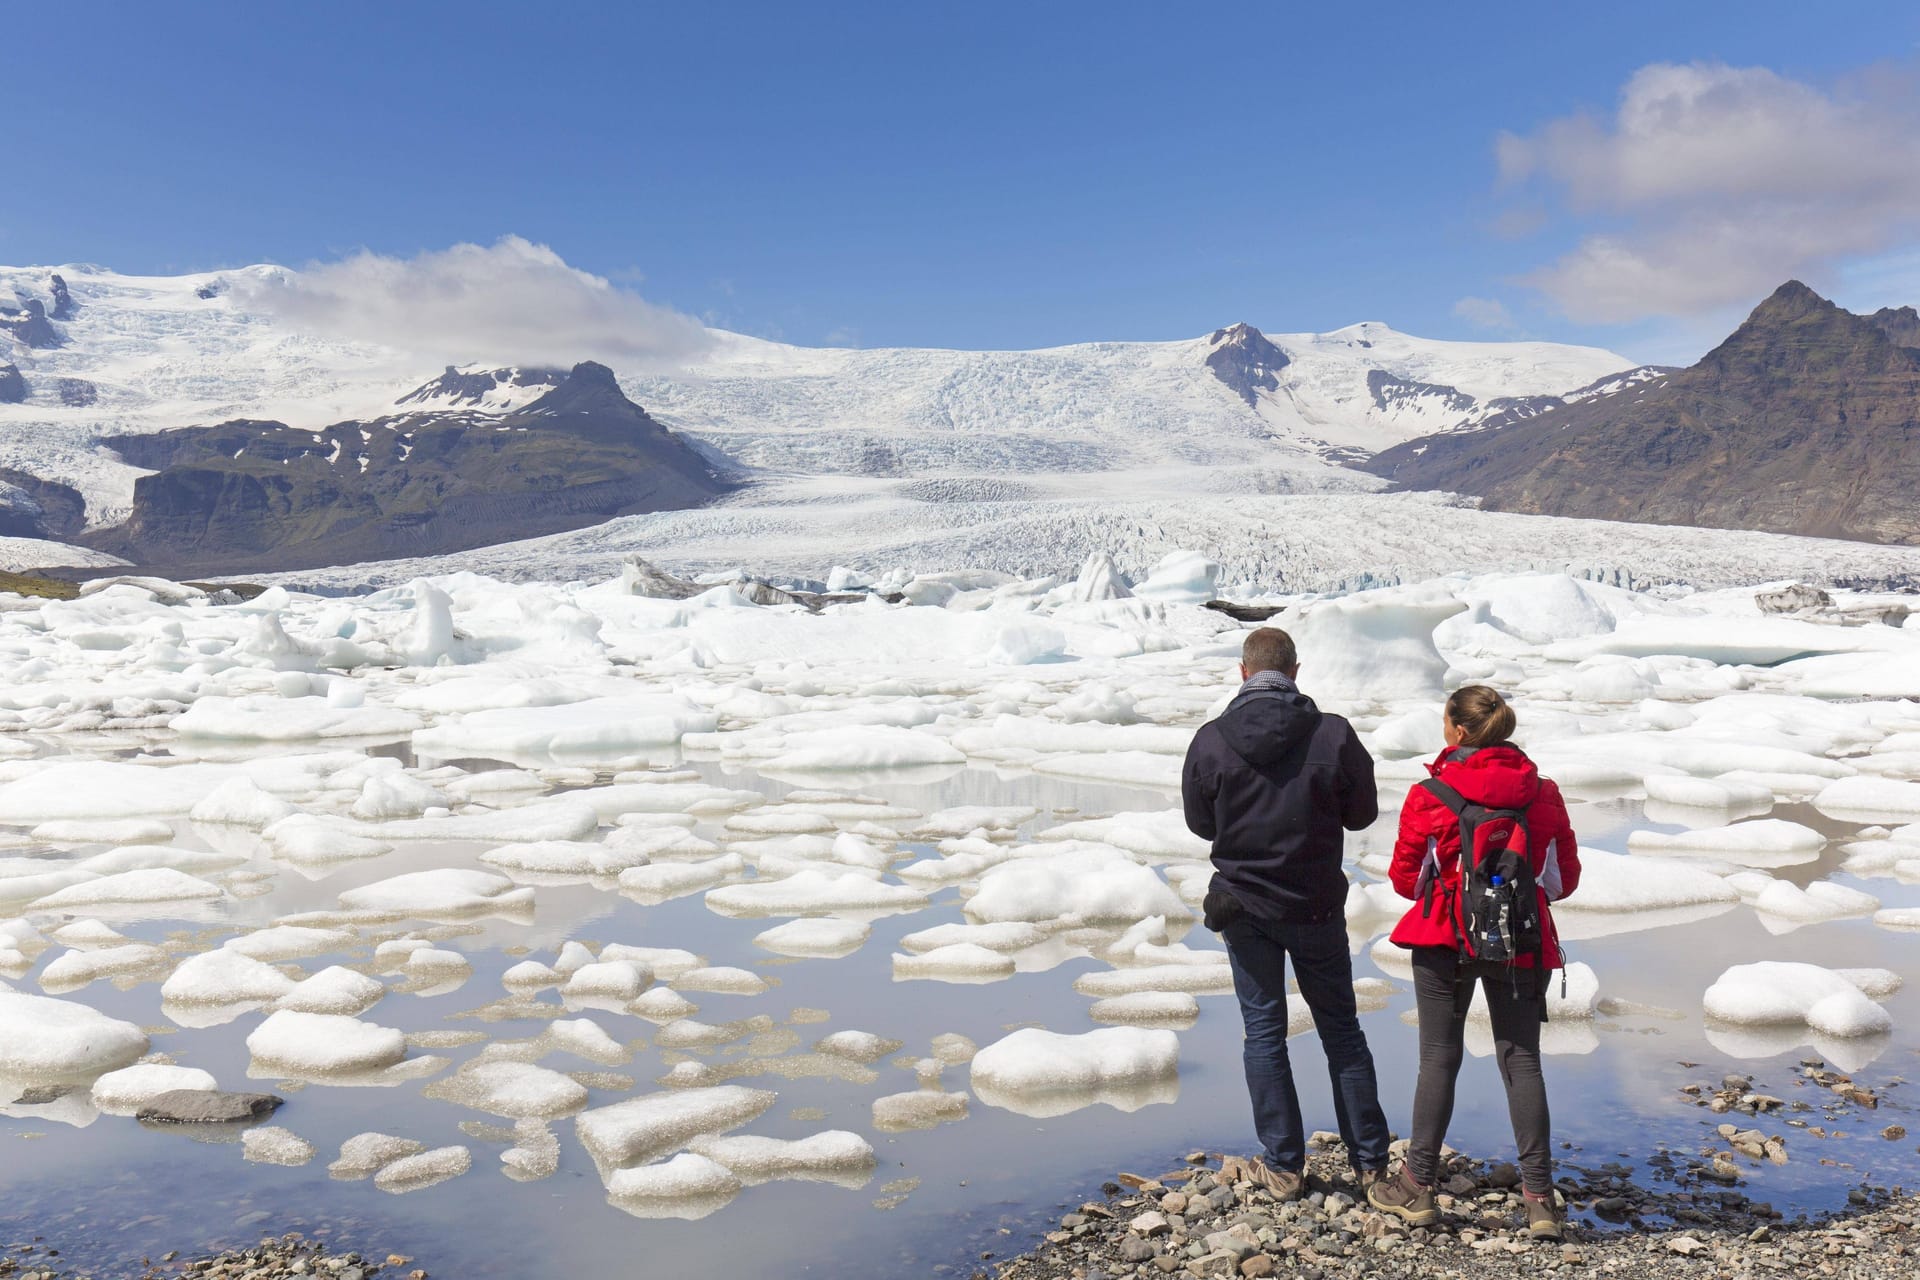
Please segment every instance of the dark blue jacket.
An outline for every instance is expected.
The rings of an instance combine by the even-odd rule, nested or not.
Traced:
[[[1212,842],[1213,891],[1229,893],[1248,913],[1271,922],[1317,922],[1343,916],[1348,881],[1342,866],[1344,830],[1363,830],[1379,816],[1373,762],[1344,717],[1325,713],[1276,672],[1256,675],[1218,718],[1201,726],[1189,748],[1183,769],[1182,790],[1186,823],[1195,834]]]

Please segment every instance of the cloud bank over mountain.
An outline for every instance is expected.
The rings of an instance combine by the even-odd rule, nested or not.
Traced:
[[[697,320],[569,264],[548,247],[511,234],[488,246],[466,243],[404,259],[364,251],[340,260],[236,284],[246,303],[308,332],[381,344],[441,362],[568,366],[584,358],[599,359],[625,371],[671,366],[707,350],[711,337]]]

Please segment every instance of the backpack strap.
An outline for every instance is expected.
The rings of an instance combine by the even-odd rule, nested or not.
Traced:
[[[1422,781],[1419,785],[1440,801],[1457,819],[1470,802],[1455,789],[1435,776]]]

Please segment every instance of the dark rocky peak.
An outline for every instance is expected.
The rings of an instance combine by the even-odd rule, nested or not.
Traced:
[[[1920,314],[1912,305],[1896,308],[1883,308],[1867,317],[1868,321],[1878,328],[1897,346],[1920,349]]]
[[[1367,376],[1368,387],[1376,406],[1383,410],[1405,407],[1422,400],[1436,401],[1438,407],[1448,412],[1469,413],[1477,406],[1477,400],[1452,386],[1404,379],[1380,369],[1371,369]]]
[[[1761,303],[1723,343],[1711,351],[1690,371],[1711,376],[1744,376],[1776,380],[1789,376],[1824,375],[1845,365],[1861,372],[1887,367],[1920,365],[1920,353],[1893,345],[1884,329],[1869,318],[1850,313],[1798,281],[1789,280]]]
[[[77,312],[78,308],[71,295],[67,284],[61,275],[54,273],[50,275],[50,290],[53,301],[53,305],[50,315],[53,320],[68,320]]]
[[[485,407],[486,398],[506,388],[520,388],[538,386],[555,387],[566,377],[559,370],[510,368],[463,370],[450,364],[441,375],[398,398],[395,404],[406,405],[444,399],[456,405]]]
[[[43,304],[37,299],[25,299],[16,307],[0,306],[0,330],[6,331],[29,348],[40,350],[61,345],[61,337],[49,321]]]
[[[1210,350],[1205,362],[1217,378],[1251,407],[1257,406],[1257,393],[1262,390],[1277,391],[1280,385],[1278,373],[1290,363],[1287,355],[1255,328],[1243,322],[1215,331],[1210,335]]]
[[[195,289],[195,296],[202,300],[209,300],[217,297],[226,291],[226,283],[222,280],[217,280],[200,286]]]
[[[14,363],[0,363],[0,403],[22,403],[26,399],[27,387],[24,378]]]
[[[548,392],[524,408],[521,413],[547,415],[616,414],[645,416],[643,409],[623,395],[612,369],[597,362],[585,361],[578,364]]]

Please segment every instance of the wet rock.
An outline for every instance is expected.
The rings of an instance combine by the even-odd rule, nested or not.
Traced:
[[[24,378],[16,365],[10,362],[0,363],[0,403],[23,403],[27,395],[27,386]]]
[[[214,1124],[246,1122],[263,1118],[273,1113],[286,1100],[273,1094],[208,1090],[173,1090],[155,1096],[140,1109],[136,1117],[141,1122],[157,1124]]]
[[[56,320],[68,320],[77,312],[78,308],[72,297],[67,284],[60,274],[54,272],[50,277],[49,287],[53,303],[50,313],[50,318]]]

